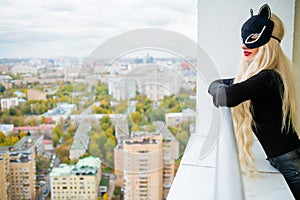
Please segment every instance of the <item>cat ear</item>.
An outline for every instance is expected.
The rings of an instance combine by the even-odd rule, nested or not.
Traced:
[[[252,18],[253,16],[253,9],[250,9],[250,14]]]
[[[259,11],[258,15],[262,16],[268,19],[270,19],[271,15],[271,10],[268,4],[266,4],[262,6]]]

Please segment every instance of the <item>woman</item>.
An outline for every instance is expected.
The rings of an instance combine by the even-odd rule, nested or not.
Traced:
[[[251,149],[253,142],[253,131],[260,142],[272,166],[276,167],[283,175],[293,194],[296,199],[300,199],[300,134],[297,118],[297,101],[291,62],[284,54],[281,48],[280,43],[283,37],[284,33],[283,23],[276,15],[272,14],[268,5],[264,5],[260,10],[258,15],[253,16],[253,12],[251,9],[251,17],[243,25],[241,30],[243,42],[242,44],[243,56],[242,66],[235,80],[231,79],[215,80],[209,87],[209,92],[213,97],[214,106],[224,106],[233,107],[232,112],[241,165],[243,172],[250,174],[248,170],[249,165],[256,171],[254,163],[254,158]]]

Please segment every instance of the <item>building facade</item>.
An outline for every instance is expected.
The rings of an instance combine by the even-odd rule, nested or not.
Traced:
[[[124,147],[123,166],[125,191],[124,196],[124,200],[139,199],[144,200],[148,199],[159,200],[163,199],[163,149],[162,140],[163,140],[161,135],[154,135],[150,136],[135,137],[124,141]]]
[[[16,200],[20,200],[29,199],[27,200],[35,199],[36,195],[36,188],[35,179],[36,175],[35,164],[35,153],[32,154],[12,152],[7,148],[3,146],[0,150],[0,180],[1,184],[0,191],[0,200],[8,200],[12,199]]]
[[[115,180],[116,185],[125,188],[125,199],[166,199],[175,175],[175,160],[179,158],[179,143],[163,121],[156,121],[152,123],[157,127],[155,133],[135,132],[130,139],[119,140],[117,135],[118,144],[114,150],[114,166],[116,179]]]
[[[60,166],[52,169],[50,176],[51,199],[54,200],[68,199],[71,200],[97,200],[98,196],[98,191],[99,185],[101,178],[101,163],[100,159],[92,156],[90,156],[79,160],[76,165],[59,164]]]
[[[30,89],[28,89],[27,92],[27,99],[30,100],[47,100],[46,95],[46,93],[41,91]]]
[[[5,99],[7,98],[1,99],[1,110],[3,111],[7,110],[11,108],[13,108],[19,105],[19,102],[17,97],[13,98],[11,98]]]
[[[0,199],[7,200],[5,199],[10,199],[10,190],[9,173],[9,168],[10,164],[9,157],[9,153],[8,148],[3,148],[3,146],[0,150],[0,186],[1,184],[0,191]]]
[[[18,142],[14,146],[10,147],[6,146],[0,148],[0,200],[23,200],[27,199],[30,200],[36,198],[36,164],[37,152],[42,153],[43,151],[42,136],[25,136]]]

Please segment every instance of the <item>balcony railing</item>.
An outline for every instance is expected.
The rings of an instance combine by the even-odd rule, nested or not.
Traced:
[[[255,163],[258,169],[259,174],[255,177],[251,178],[244,177],[241,172],[238,157],[230,110],[222,107],[223,121],[221,125],[219,134],[213,136],[207,135],[207,127],[200,127],[199,132],[191,135],[179,168],[168,195],[167,200],[188,199],[213,199],[217,200],[221,199],[254,200],[278,200],[282,199],[289,200],[294,200],[281,174],[266,161],[266,156],[257,140],[254,141],[253,151],[255,159]],[[210,144],[214,144],[214,141],[217,141],[212,149],[203,157],[201,153],[202,148],[207,140],[211,140]],[[204,126],[206,123],[200,123]]]

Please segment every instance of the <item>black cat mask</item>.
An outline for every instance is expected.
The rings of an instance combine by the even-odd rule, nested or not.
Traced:
[[[251,16],[243,25],[241,30],[241,34],[243,42],[249,49],[256,48],[257,48],[265,44],[269,41],[271,37],[279,41],[281,40],[274,36],[272,36],[272,32],[274,27],[274,22],[270,19],[271,15],[271,11],[270,7],[266,4],[260,8],[258,15],[253,15],[253,11],[252,9],[250,10]]]

